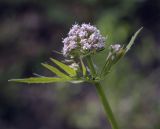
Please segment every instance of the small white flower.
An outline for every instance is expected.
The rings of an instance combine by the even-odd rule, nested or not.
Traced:
[[[87,32],[85,31],[80,31],[79,33],[79,37],[82,38],[84,38],[88,36]]]
[[[91,44],[85,43],[83,47],[84,50],[88,50],[91,49]]]
[[[73,25],[68,34],[70,36],[75,35],[79,29],[81,27],[77,24]]]
[[[95,27],[90,25],[91,24],[82,24],[81,26],[77,24],[73,25],[68,34],[68,37],[64,38],[62,42],[64,43],[63,51],[63,55],[66,56],[74,56],[72,57],[79,55],[86,55],[86,54],[101,50],[102,49],[105,47],[105,40],[106,38],[101,35],[99,30]]]
[[[70,67],[77,71],[79,69],[79,65],[77,63],[73,63],[70,65],[68,66]]]
[[[97,37],[96,33],[92,33],[89,38],[90,41],[95,42],[96,42],[97,39],[98,41],[98,35]]]

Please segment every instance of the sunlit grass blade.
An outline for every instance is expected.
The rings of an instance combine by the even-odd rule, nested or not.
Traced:
[[[60,82],[64,82],[71,81],[69,79],[61,78],[46,77],[29,77],[31,78],[17,79],[11,79],[8,81],[13,82],[27,83],[31,84],[32,83],[49,83]]]
[[[58,76],[62,78],[70,79],[72,78],[62,72],[56,68],[48,64],[46,64],[42,63],[42,67],[43,66],[49,70],[54,73]]]
[[[143,28],[142,26],[132,37],[130,41],[126,47],[125,53],[128,52],[128,51],[134,43],[135,40],[138,35]]]
[[[52,58],[50,58],[52,62],[54,62],[56,64],[67,73],[71,76],[73,77],[76,76],[76,71],[72,68],[65,64],[59,61]]]
[[[82,59],[83,58],[80,58],[81,66],[82,66],[82,70],[83,76],[86,76],[86,71],[87,71]]]

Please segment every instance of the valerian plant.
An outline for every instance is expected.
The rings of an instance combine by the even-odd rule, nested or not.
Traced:
[[[112,129],[119,129],[118,125],[111,109],[101,84],[101,80],[102,80],[107,76],[114,64],[115,64],[126,54],[133,44],[137,36],[140,32],[142,28],[141,28],[135,33],[126,47],[119,44],[114,44],[109,47],[109,51],[103,66],[101,70],[99,70],[95,69],[95,64],[92,59],[92,56],[105,49],[106,49],[105,44],[106,38],[102,36],[100,32],[96,27],[89,24],[84,24],[80,25],[77,24],[73,25],[68,34],[66,38],[64,38],[62,42],[63,42],[64,46],[62,50],[62,54],[66,59],[62,62],[52,58],[50,58],[51,61],[56,64],[58,68],[46,63],[42,63],[42,66],[49,70],[55,74],[56,74],[56,77],[52,77],[40,76],[21,79],[14,79],[8,80],[14,82],[27,83],[31,84],[32,83],[45,83],[66,82],[76,83],[87,82],[92,83],[96,88],[101,101],[104,107],[105,112],[108,119],[111,125]],[[70,62],[70,65],[67,65],[66,62]]]

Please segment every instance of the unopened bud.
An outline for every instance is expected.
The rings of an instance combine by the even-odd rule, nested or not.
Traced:
[[[109,46],[111,47],[111,52],[116,53],[121,49],[121,45],[120,44],[117,44]]]
[[[110,45],[110,53],[109,53],[111,60],[114,60],[117,56],[119,52],[121,49],[121,45],[119,44],[113,44],[115,45]]]

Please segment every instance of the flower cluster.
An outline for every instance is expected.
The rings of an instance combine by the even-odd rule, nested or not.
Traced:
[[[90,25],[91,24],[84,24],[80,25],[77,24],[73,25],[69,32],[67,37],[63,39],[64,46],[62,52],[63,50],[63,55],[67,57],[67,56],[71,56],[73,57],[81,55],[86,55],[90,53],[92,53],[96,51],[100,51],[100,50],[104,49],[105,45],[105,37],[102,37],[99,30],[95,27]]]

